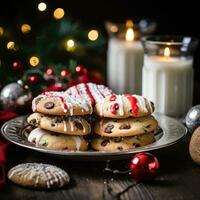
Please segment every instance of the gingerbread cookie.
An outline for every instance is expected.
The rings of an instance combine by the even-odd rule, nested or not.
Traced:
[[[113,94],[112,90],[107,87],[103,85],[100,85],[92,83],[82,83],[75,86],[68,88],[66,92],[71,96],[78,97],[80,96],[85,99],[93,105],[97,104],[95,103],[99,103],[107,96],[109,96]]]
[[[137,95],[112,95],[104,98],[104,100],[99,103],[96,104],[95,109],[96,113],[101,117],[116,118],[125,118],[132,117],[136,118],[139,117],[147,116],[152,114],[154,110],[154,104],[147,99],[141,96]]]
[[[34,112],[39,112],[44,114],[53,115],[63,115],[67,116],[78,115],[84,115],[91,114],[93,111],[92,105],[85,99],[77,96],[77,97],[71,95],[71,96],[65,92],[46,92],[42,94],[33,99],[32,104],[32,108]]]
[[[62,133],[70,135],[86,135],[90,133],[91,132],[91,128],[89,123],[83,117],[77,116],[68,116],[70,117],[64,116],[59,116],[45,115],[38,113],[32,113],[27,119],[28,123],[36,127],[39,127],[43,129],[49,130],[55,132]]]
[[[29,135],[28,137],[28,141],[35,144],[37,147],[41,147],[54,150],[59,150],[78,151],[86,151],[88,147],[88,145],[87,140],[80,136],[68,136],[63,134],[59,134],[42,129],[38,128],[37,128],[33,130],[32,130]]]
[[[112,137],[121,137],[138,135],[153,131],[158,128],[158,123],[156,119],[152,116],[147,116],[149,117],[136,118],[116,119],[104,118],[99,121],[95,123],[94,130],[95,133],[101,136]]]
[[[114,137],[116,138],[101,137],[93,138],[91,142],[91,145],[93,149],[100,151],[119,151],[131,149],[138,147],[144,146],[152,143],[155,141],[154,134],[152,133],[148,133],[144,134],[130,137]]]
[[[10,169],[8,173],[8,178],[13,182],[22,186],[34,188],[42,188],[47,189],[56,188],[60,188],[69,183],[70,179],[67,173],[63,170],[62,169],[52,165],[47,164],[33,163],[27,163],[23,164],[20,164]]]

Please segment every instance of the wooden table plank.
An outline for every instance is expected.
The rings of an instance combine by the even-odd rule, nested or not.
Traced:
[[[7,187],[3,190],[0,190],[0,200],[9,199],[27,199],[25,200],[40,199],[79,200],[86,199],[91,200],[112,199],[116,199],[105,190],[106,186],[104,183],[106,179],[108,179],[113,189],[113,193],[117,193],[125,189],[134,182],[133,178],[129,175],[118,175],[108,174],[103,171],[107,163],[103,162],[80,162],[67,160],[63,160],[48,156],[44,154],[18,147],[13,145],[8,154],[8,169],[16,164],[24,162],[39,162],[53,164],[66,170],[69,174],[71,178],[70,184],[66,187],[62,189],[51,191],[38,191],[20,187],[8,181]],[[161,169],[159,174],[155,180],[149,183],[143,183],[139,185],[131,187],[129,190],[119,197],[123,200],[127,200],[131,199],[138,200],[144,199],[145,200],[150,200],[154,199],[163,200],[173,199],[178,200],[186,199],[193,200],[200,199],[200,191],[199,187],[200,183],[200,169],[190,158],[188,151],[188,147],[189,135],[186,139],[175,145],[158,151],[152,152],[158,159],[160,163]],[[124,161],[112,161],[111,164],[112,168],[121,169],[128,169],[130,160],[126,160]]]

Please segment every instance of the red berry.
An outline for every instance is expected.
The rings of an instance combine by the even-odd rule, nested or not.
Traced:
[[[46,69],[46,74],[49,75],[53,75],[54,71],[53,68],[50,67]]]
[[[60,72],[61,77],[68,77],[70,74],[71,73],[67,70],[65,69]]]
[[[21,69],[23,65],[22,64],[20,61],[16,61],[14,62],[13,63],[12,67],[14,70],[18,70]]]
[[[78,75],[82,75],[87,74],[88,71],[87,70],[83,65],[78,65],[75,69],[75,70]]]

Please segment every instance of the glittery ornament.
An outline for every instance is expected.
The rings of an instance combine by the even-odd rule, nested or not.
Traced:
[[[193,132],[199,125],[200,127],[200,105],[195,105],[197,106],[192,107],[188,112],[185,119],[187,128],[188,128],[190,132]]]

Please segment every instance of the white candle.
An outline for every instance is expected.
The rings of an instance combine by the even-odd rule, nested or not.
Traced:
[[[170,57],[170,51],[168,47],[164,51],[165,56],[151,56],[145,55],[144,60],[143,74],[143,78],[142,95],[148,98],[154,102],[156,108],[156,112],[176,117],[180,117],[184,115],[192,105],[193,89],[193,58],[177,57]]]
[[[144,53],[143,48],[140,42],[141,41],[135,41],[134,38],[134,34],[133,29],[129,28],[128,27],[126,34],[126,40],[122,40],[115,38],[113,38],[109,39],[108,47],[107,62],[107,82],[110,87],[117,93],[130,93],[141,94],[142,82],[142,75],[143,57]]]

